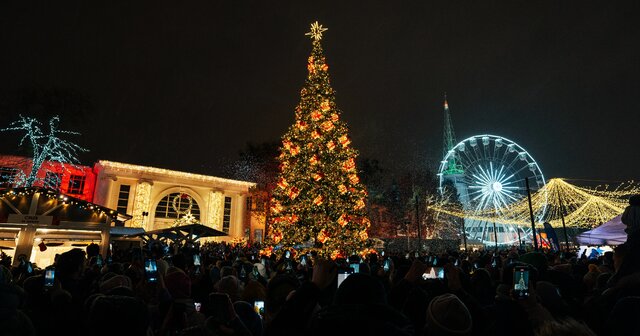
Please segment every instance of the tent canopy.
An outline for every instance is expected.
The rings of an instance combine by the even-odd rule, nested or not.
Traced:
[[[187,242],[191,242],[191,243],[200,238],[222,236],[227,236],[226,233],[201,224],[191,224],[187,225],[179,226],[156,230],[137,233],[126,236],[131,237],[141,237],[144,241],[155,240],[163,240],[167,239],[178,243]]]
[[[578,242],[582,245],[619,245],[627,241],[627,235],[624,231],[626,227],[621,221],[621,215],[618,215],[611,220],[601,225],[594,229],[590,230],[578,235],[577,238]]]

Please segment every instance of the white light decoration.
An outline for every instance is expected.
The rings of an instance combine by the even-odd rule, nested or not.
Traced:
[[[514,174],[506,175],[504,165],[501,166],[499,170],[493,168],[493,162],[489,162],[489,167],[485,170],[480,164],[478,167],[479,174],[471,174],[473,177],[473,183],[467,187],[472,190],[471,195],[476,195],[472,199],[475,205],[476,211],[481,211],[491,208],[497,210],[508,205],[510,202],[519,200],[520,195],[516,194],[519,188],[515,183]]]
[[[152,185],[145,181],[144,181],[137,184],[134,202],[132,224],[133,227],[139,227],[148,230],[148,223],[145,223],[145,219],[142,212],[148,212],[149,210]]]
[[[213,190],[209,192],[209,200],[207,206],[207,224],[215,229],[220,230],[222,229],[223,216],[224,196],[222,192]]]
[[[175,220],[172,224],[173,227],[185,225],[193,224],[198,222],[195,216],[189,211],[187,211],[183,216]]]
[[[31,148],[33,152],[31,170],[28,176],[23,172],[19,172],[11,183],[16,187],[32,187],[38,179],[37,176],[40,169],[45,161],[49,161],[62,163],[63,169],[65,163],[74,165],[79,163],[77,152],[86,152],[89,150],[76,144],[60,138],[59,135],[63,134],[74,135],[80,135],[80,133],[71,131],[65,131],[58,128],[60,120],[58,116],[51,118],[48,123],[49,127],[48,133],[44,133],[41,127],[42,123],[35,118],[27,117],[20,115],[20,119],[11,123],[9,127],[0,129],[0,131],[24,131],[25,133],[18,145],[22,145],[25,141],[29,142]]]
[[[117,162],[108,161],[100,159],[99,164],[104,167],[117,171],[131,173],[142,174],[164,178],[171,177],[200,182],[216,184],[224,184],[237,187],[250,188],[255,186],[255,183],[228,179],[205,175],[183,172],[159,168],[142,166]]]

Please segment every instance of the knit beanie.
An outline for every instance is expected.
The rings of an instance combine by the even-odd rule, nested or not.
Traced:
[[[111,290],[120,287],[125,287],[131,289],[132,285],[130,278],[126,276],[122,275],[115,275],[101,282],[99,285],[100,292],[104,294],[108,293]]]
[[[166,288],[174,299],[183,299],[191,297],[191,281],[184,271],[176,267],[168,267],[167,273],[164,280]]]
[[[435,297],[430,303],[427,310],[426,329],[428,335],[470,335],[472,328],[472,320],[470,312],[465,305],[461,302],[457,296],[449,293]]]

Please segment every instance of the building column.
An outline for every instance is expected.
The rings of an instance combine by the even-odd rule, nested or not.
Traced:
[[[104,259],[105,261],[107,256],[109,248],[110,240],[110,226],[107,226],[102,228],[101,232],[100,253]]]
[[[207,203],[207,207],[206,220],[205,224],[217,230],[222,231],[223,212],[224,202],[224,195],[222,190],[217,189],[213,189],[209,191]]]
[[[232,212],[232,214],[235,218],[234,223],[238,227],[236,236],[244,238],[245,236],[245,231],[248,227],[250,230],[250,225],[247,225],[247,213],[246,209],[247,195],[237,195],[234,200],[237,203]],[[248,239],[249,241],[251,238],[251,233],[250,231]]]
[[[147,231],[153,229],[150,224],[145,222],[148,217],[148,214],[150,205],[150,201],[152,185],[152,181],[140,180],[136,186],[133,209],[132,212],[133,217],[131,226],[136,227],[142,228]]]
[[[18,266],[18,256],[22,254],[26,255],[26,261],[29,261],[33,247],[33,244],[36,232],[36,227],[31,225],[27,225],[26,227],[21,228],[18,234],[18,239],[13,260],[13,266]]]

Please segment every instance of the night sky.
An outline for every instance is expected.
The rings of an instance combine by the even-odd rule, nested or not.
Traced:
[[[201,173],[225,175],[224,166],[236,159],[247,142],[259,143],[278,140],[294,120],[294,110],[307,75],[306,62],[310,53],[309,24],[317,20],[329,29],[324,35],[323,42],[336,99],[361,157],[379,159],[383,166],[396,171],[407,167],[433,169],[442,158],[442,98],[446,90],[458,140],[477,134],[497,134],[515,141],[536,158],[546,177],[617,181],[640,178],[638,144],[640,120],[640,27],[638,2],[598,1],[130,1],[21,1],[3,1],[0,5],[0,89],[2,93],[2,126],[16,118],[15,98],[27,90],[74,92],[88,103],[83,112],[62,112],[63,127],[84,133],[76,142],[92,150],[81,158],[86,165],[101,159]],[[19,138],[17,134],[0,133],[0,153],[13,154]]]

